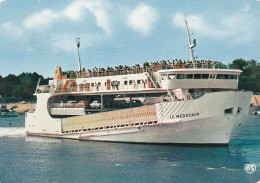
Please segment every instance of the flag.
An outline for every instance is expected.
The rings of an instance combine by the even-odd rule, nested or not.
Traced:
[[[194,46],[196,46],[196,39],[194,39],[193,42]]]
[[[80,45],[80,38],[77,38],[77,46],[79,49]]]

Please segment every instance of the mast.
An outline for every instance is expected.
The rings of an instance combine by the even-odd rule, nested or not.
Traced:
[[[78,55],[78,62],[79,72],[81,72],[81,66],[80,53],[80,38],[77,38],[76,36],[77,53]]]
[[[190,36],[189,31],[187,20],[185,20],[187,34],[189,47],[190,55],[190,60],[191,60],[193,64],[193,68],[195,68],[194,57],[193,51],[194,53],[193,49],[196,45],[196,39],[193,40],[193,44],[191,44]]]

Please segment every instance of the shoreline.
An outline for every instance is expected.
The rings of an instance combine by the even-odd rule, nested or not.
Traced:
[[[254,95],[252,96],[251,101],[252,104],[257,107],[257,102],[258,102],[258,105],[260,105],[260,95]],[[256,102],[256,101],[258,101]]]
[[[28,103],[24,104],[20,103],[10,103],[6,104],[7,106],[7,108],[9,108],[13,106],[17,106],[17,108],[15,108],[15,111],[18,113],[23,113],[27,110],[35,110],[36,104],[37,103]]]

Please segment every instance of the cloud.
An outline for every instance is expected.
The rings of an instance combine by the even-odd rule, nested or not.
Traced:
[[[111,32],[110,18],[109,18],[108,14],[108,10],[110,6],[109,3],[101,0],[91,1],[92,0],[87,1],[84,0],[80,1],[79,0],[79,5],[80,5],[85,8],[94,15],[96,19],[97,25],[101,28],[108,34],[112,33]]]
[[[76,47],[75,45],[75,41],[70,35],[66,34],[63,34],[59,35],[55,37],[52,45],[56,53],[57,52],[61,50],[62,51],[70,52],[75,51]]]
[[[186,16],[186,20],[188,21],[190,30],[195,33],[201,36],[202,37],[209,37],[217,40],[220,39],[230,39],[230,41],[241,42],[248,41],[253,39],[254,31],[253,23],[249,20],[252,19],[247,15],[228,15],[222,18],[221,17],[213,23],[205,18],[205,15],[201,15],[199,14],[197,15],[190,15]],[[178,12],[174,14],[173,19],[173,25],[176,27],[180,28],[185,29],[185,17],[183,13]]]
[[[153,25],[156,21],[159,18],[155,9],[149,6],[142,3],[141,3],[131,12],[127,19],[127,23],[129,26],[131,28],[137,32],[138,32],[145,35],[149,34],[149,33],[151,30]]]
[[[35,13],[34,13],[24,20],[24,25],[27,29],[36,30],[45,29],[50,27],[54,24],[60,21],[65,18],[65,19],[69,19],[73,21],[79,21],[84,19],[83,14],[85,10],[87,10],[94,15],[94,16],[96,20],[97,26],[103,29],[105,33],[109,34],[112,32],[111,29],[110,19],[108,13],[109,5],[107,2],[100,0],[95,1],[87,0],[89,1],[81,0],[75,0],[75,1],[68,5],[65,9],[61,11],[55,12],[49,9],[42,10],[41,12]]]
[[[0,0],[0,3],[4,2],[6,0]]]
[[[65,17],[66,18],[73,20],[79,20],[81,17],[81,13],[82,9],[80,5],[76,0],[75,2],[74,2],[66,7],[64,11],[63,10],[63,14]]]
[[[23,23],[25,27],[25,28],[35,30],[37,29],[38,30],[50,27],[51,25],[55,23],[55,22],[59,17],[59,13],[56,13],[49,9],[45,9],[38,13],[34,13],[24,20]]]
[[[1,27],[1,28],[5,33],[6,34],[11,38],[14,39],[19,39],[23,37],[24,33],[22,29],[14,24],[10,22],[5,22],[7,23],[2,23],[0,27]]]

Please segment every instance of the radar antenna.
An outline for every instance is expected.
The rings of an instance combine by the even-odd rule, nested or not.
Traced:
[[[78,62],[79,72],[81,72],[81,65],[80,52],[80,38],[77,38],[76,36],[77,53],[78,55]]]
[[[190,55],[190,60],[191,60],[193,64],[193,68],[195,68],[195,66],[194,59],[195,61],[194,56],[194,55],[193,51],[194,53],[193,49],[196,45],[196,39],[193,40],[193,44],[191,44],[190,36],[189,31],[187,20],[185,20],[187,34],[189,47]]]

